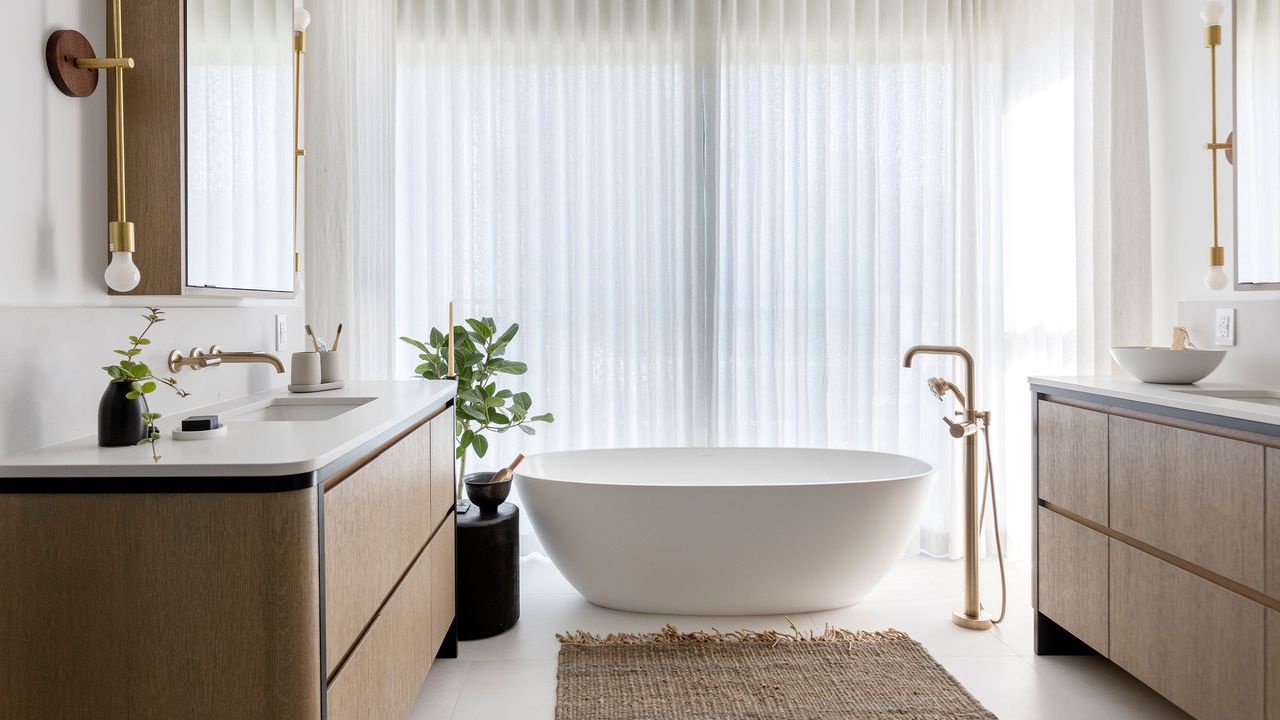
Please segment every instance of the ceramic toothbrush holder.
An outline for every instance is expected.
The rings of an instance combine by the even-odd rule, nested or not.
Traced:
[[[320,384],[326,384],[335,383],[343,381],[343,366],[341,356],[337,351],[323,351],[318,353],[320,366]]]
[[[295,352],[292,356],[290,382],[291,386],[314,386],[322,383],[322,367],[321,352]]]

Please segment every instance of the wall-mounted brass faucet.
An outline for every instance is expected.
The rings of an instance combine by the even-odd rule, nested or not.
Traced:
[[[274,355],[264,352],[224,352],[215,344],[207,352],[198,347],[192,349],[186,357],[176,349],[168,355],[168,369],[175,374],[188,367],[196,370],[223,364],[240,364],[259,363],[272,365],[279,375],[285,372],[282,362]]]

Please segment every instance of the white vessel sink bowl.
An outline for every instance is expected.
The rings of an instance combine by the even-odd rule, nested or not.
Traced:
[[[1239,390],[1179,390],[1178,392],[1191,395],[1241,401],[1273,406],[1280,406],[1280,393],[1273,391],[1261,389],[1243,389]]]
[[[1153,347],[1112,347],[1110,351],[1117,362],[1132,375],[1143,382],[1163,384],[1193,384],[1203,379],[1215,370],[1225,357],[1226,350],[1187,349],[1181,350]]]
[[[297,398],[275,398],[267,401],[246,406],[224,414],[225,420],[237,422],[304,421],[321,421],[333,418],[374,400],[372,397]]]

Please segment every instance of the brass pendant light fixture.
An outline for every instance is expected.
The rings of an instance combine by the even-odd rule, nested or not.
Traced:
[[[136,245],[134,224],[127,219],[124,128],[123,78],[125,70],[134,68],[134,60],[124,56],[122,48],[121,0],[113,0],[111,21],[112,43],[111,57],[97,58],[91,45],[84,35],[74,30],[59,30],[51,34],[46,45],[46,62],[51,78],[60,91],[71,97],[88,97],[96,90],[99,70],[110,70],[113,84],[113,132],[115,185],[115,220],[109,222],[108,233],[111,260],[104,274],[107,285],[116,292],[127,292],[137,287],[142,275],[132,260]]]

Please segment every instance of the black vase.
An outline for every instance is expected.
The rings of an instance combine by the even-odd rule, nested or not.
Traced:
[[[132,383],[124,382],[110,382],[102,395],[98,410],[98,442],[102,447],[134,446],[146,436],[146,430],[141,415],[144,410],[143,401],[139,398],[130,399],[126,396],[132,389]]]

